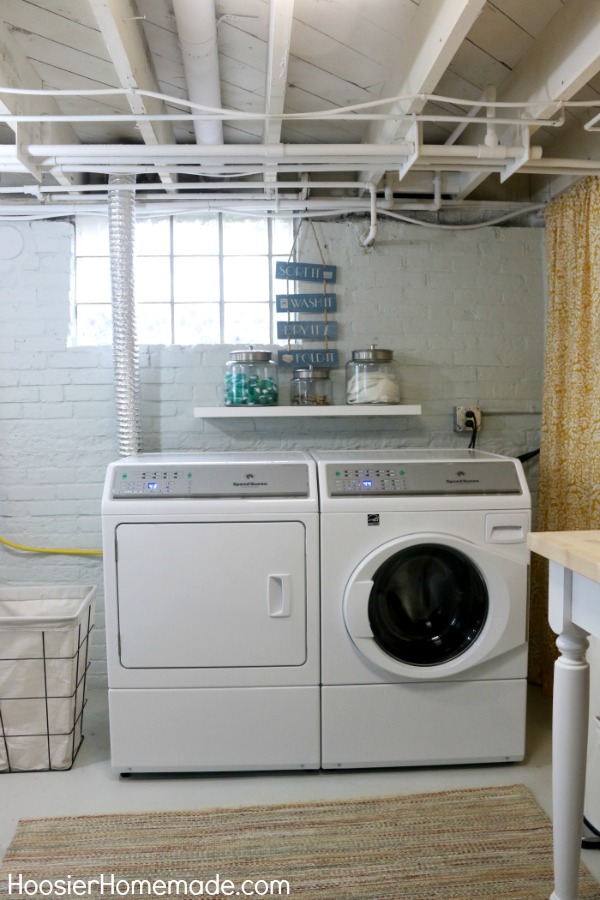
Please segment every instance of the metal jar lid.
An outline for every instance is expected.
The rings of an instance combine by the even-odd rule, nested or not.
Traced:
[[[381,349],[373,346],[369,349],[357,350],[352,350],[352,361],[367,361],[388,362],[393,360],[393,351],[388,349]]]
[[[246,350],[240,351],[231,351],[230,356],[232,361],[249,362],[262,362],[271,361],[272,353],[268,351],[256,351],[252,346]]]
[[[293,369],[293,379],[317,380],[315,379],[328,379],[330,375],[330,370],[326,368],[317,368],[310,367],[306,368]]]

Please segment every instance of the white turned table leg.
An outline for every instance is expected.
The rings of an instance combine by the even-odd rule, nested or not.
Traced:
[[[589,707],[589,666],[584,658],[588,645],[587,632],[569,622],[557,639],[557,645],[561,654],[555,664],[553,711],[553,824],[555,888],[550,900],[576,900],[579,896],[578,886],[584,800]]]

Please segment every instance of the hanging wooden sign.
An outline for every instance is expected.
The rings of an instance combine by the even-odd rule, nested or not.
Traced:
[[[315,313],[326,312],[335,312],[337,308],[336,294],[310,293],[304,293],[300,294],[280,294],[276,295],[276,312],[299,313],[311,312]]]
[[[313,349],[300,349],[278,350],[278,364],[282,367],[304,368],[311,366],[325,368],[335,368],[339,366],[339,356],[338,351],[326,348],[317,348]]]
[[[291,281],[320,282],[335,283],[336,279],[336,266],[311,263],[285,262],[280,260],[276,262],[275,279],[283,279]]]
[[[309,341],[322,340],[326,339],[335,340],[337,337],[337,322],[309,321],[277,322],[277,335],[278,339],[283,339]]]

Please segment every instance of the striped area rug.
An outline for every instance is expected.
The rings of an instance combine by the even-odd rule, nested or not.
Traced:
[[[287,896],[309,900],[498,900],[546,900],[553,889],[550,821],[526,787],[518,785],[415,795],[200,811],[162,812],[21,820],[0,871],[0,895],[68,897],[170,896],[174,897]],[[580,898],[600,898],[600,887],[583,868]]]

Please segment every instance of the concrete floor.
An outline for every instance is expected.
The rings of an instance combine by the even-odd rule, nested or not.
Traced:
[[[283,773],[138,776],[123,780],[110,769],[107,693],[101,690],[90,691],[84,717],[84,740],[72,771],[6,774],[0,776],[0,856],[4,855],[19,819],[52,816],[239,806],[256,804],[416,793],[451,789],[523,783],[528,786],[543,809],[551,812],[551,703],[537,688],[529,687],[527,752],[525,762],[514,764],[400,769]],[[583,851],[583,860],[600,884],[600,851]]]

